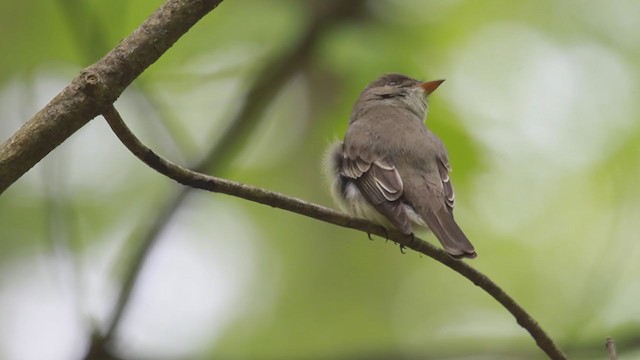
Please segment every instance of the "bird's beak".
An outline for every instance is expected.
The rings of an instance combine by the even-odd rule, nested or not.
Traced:
[[[436,81],[424,82],[417,85],[422,88],[427,96],[428,95],[430,94],[438,88],[445,80],[434,80]]]

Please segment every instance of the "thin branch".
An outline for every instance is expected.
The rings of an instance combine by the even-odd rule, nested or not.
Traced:
[[[351,1],[335,0],[331,2],[323,0],[317,2],[320,8],[313,12],[309,27],[289,50],[266,65],[249,88],[242,107],[229,123],[230,124],[219,137],[220,141],[214,144],[201,160],[193,168],[200,172],[217,172],[224,167],[229,160],[248,138],[268,106],[278,94],[280,89],[309,61],[313,48],[317,45],[320,35],[326,31],[328,27],[344,18],[357,13],[363,4],[363,0]],[[108,343],[114,335],[126,310],[133,289],[149,254],[159,236],[166,227],[193,188],[185,187],[179,189],[161,209],[143,236],[139,247],[133,256],[130,267],[124,276],[123,286],[104,334],[103,342]]]
[[[184,34],[204,16],[219,5],[223,0],[168,0],[157,10],[127,38],[96,63],[86,68],[52,100],[0,146],[0,194],[55,148],[92,119],[100,114],[117,99],[127,86],[163,54]]]
[[[605,346],[607,350],[609,358],[609,360],[617,360],[617,351],[615,342],[613,338],[609,337],[606,340]]]
[[[199,173],[182,167],[159,156],[140,142],[126,126],[115,107],[111,106],[103,115],[118,138],[134,155],[156,171],[186,186],[218,193],[222,193],[292,212],[339,226],[355,229],[387,238],[413,250],[428,256],[457,272],[484,290],[508,310],[515,318],[518,324],[527,330],[540,348],[552,359],[567,359],[564,354],[531,316],[517,303],[497,285],[486,276],[465,263],[450,257],[443,251],[421,239],[405,235],[395,230],[390,230],[365,220],[351,217],[331,209],[302,200],[248,185]]]

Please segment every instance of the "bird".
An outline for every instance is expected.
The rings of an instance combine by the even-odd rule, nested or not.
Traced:
[[[372,221],[388,228],[393,227],[406,235],[413,234],[414,228],[431,230],[446,252],[453,258],[475,258],[477,254],[474,247],[455,220],[453,214],[455,195],[450,176],[451,168],[447,151],[443,143],[425,124],[428,111],[427,97],[442,84],[444,80],[423,82],[398,73],[389,73],[381,76],[367,86],[361,93],[353,107],[345,137],[330,146],[325,156],[325,169],[331,181],[331,192],[340,207],[349,214]]]

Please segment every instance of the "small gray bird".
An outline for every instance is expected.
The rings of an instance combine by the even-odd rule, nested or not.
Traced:
[[[344,141],[336,143],[330,148],[326,158],[328,171],[333,180],[332,193],[344,210],[355,216],[368,219],[387,227],[391,225],[406,234],[411,234],[414,226],[430,229],[440,241],[446,252],[455,258],[475,258],[476,254],[474,247],[454,220],[453,214],[454,200],[454,191],[449,177],[450,167],[447,153],[441,140],[426,127],[424,122],[428,108],[426,99],[444,80],[422,82],[400,74],[385,74],[366,87],[354,105]]]

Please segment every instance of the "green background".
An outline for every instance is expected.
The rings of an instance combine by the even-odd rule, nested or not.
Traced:
[[[626,358],[640,357],[640,205],[640,137],[638,93],[640,54],[640,3],[634,0],[551,1],[471,0],[369,0],[351,17],[338,19],[323,31],[307,62],[281,87],[273,86],[276,97],[248,134],[234,140],[214,174],[332,207],[321,169],[323,154],[329,143],[343,136],[353,102],[366,84],[385,72],[400,72],[423,80],[448,79],[431,97],[428,125],[444,140],[450,154],[456,191],[456,218],[480,253],[472,265],[492,278],[532,314],[572,359],[605,359],[604,338],[612,335]],[[536,359],[545,357],[529,336],[499,304],[458,274],[414,252],[403,255],[393,243],[293,214],[222,195],[193,191],[165,226],[148,258],[116,338],[115,352],[124,358],[322,359],[327,358],[473,358]],[[145,167],[119,143],[102,118],[96,118],[40,162],[0,197],[0,359],[61,359],[82,357],[94,328],[103,330],[129,265],[146,232],[180,186]],[[131,128],[151,148],[179,164],[192,165],[217,142],[232,117],[243,105],[251,81],[301,37],[322,1],[227,0],[195,26],[123,93],[116,105]],[[161,1],[25,0],[0,3],[0,139],[5,140],[85,67],[99,59],[140,24]]]

